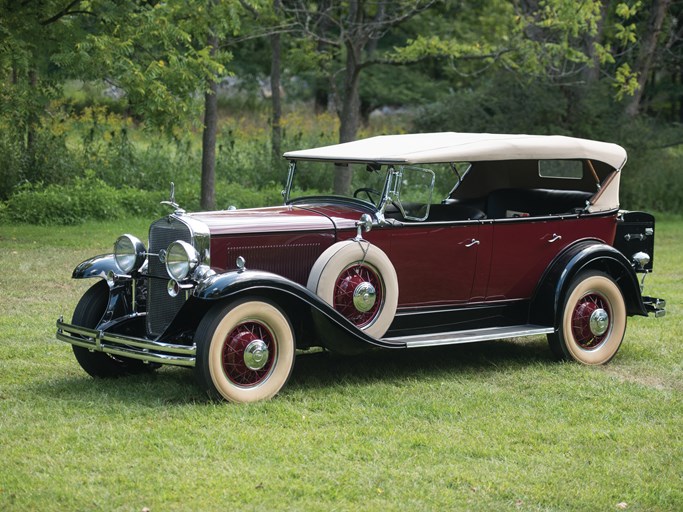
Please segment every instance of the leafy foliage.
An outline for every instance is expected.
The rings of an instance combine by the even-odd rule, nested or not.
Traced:
[[[441,130],[560,133],[612,141],[625,145],[631,158],[623,181],[624,204],[678,210],[680,149],[683,96],[680,81],[683,41],[677,28],[683,21],[683,7],[667,0],[620,2],[545,0],[510,2],[503,0],[409,0],[388,4],[364,3],[358,18],[350,19],[357,2],[286,2],[277,13],[266,0],[192,1],[183,2],[97,0],[0,2],[0,202],[18,194],[40,194],[52,185],[74,187],[77,180],[96,179],[115,189],[134,188],[161,193],[173,180],[191,203],[198,192],[201,157],[197,134],[201,127],[199,100],[211,79],[237,72],[242,89],[266,81],[271,53],[266,35],[282,29],[286,99],[283,148],[301,148],[337,142],[342,123],[328,112],[317,118],[306,112],[315,96],[318,109],[341,110],[345,84],[357,86],[360,136],[378,133]],[[286,164],[270,161],[269,108],[256,86],[238,96],[219,92],[220,126],[217,147],[217,188],[236,182],[260,194],[280,188]],[[661,35],[645,48],[654,10],[666,6]],[[359,68],[347,67],[350,48],[359,49]],[[220,50],[212,54],[206,42],[212,34],[221,37]],[[386,113],[379,128],[370,113],[379,108]],[[344,81],[347,75],[358,72],[363,78],[357,85]],[[622,117],[634,102],[637,119]],[[394,20],[375,31],[372,22]],[[653,65],[642,66],[644,52]],[[358,47],[353,34],[365,39]]]

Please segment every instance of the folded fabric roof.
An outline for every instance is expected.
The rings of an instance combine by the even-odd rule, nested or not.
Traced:
[[[440,132],[441,133],[428,133],[378,136],[351,142],[303,150],[285,152],[284,157],[290,160],[310,160],[344,162],[369,162],[381,164],[418,164],[423,163],[510,160],[561,159],[589,159],[603,162],[619,170],[625,163],[627,158],[626,151],[620,145],[615,144],[557,135],[534,135]]]

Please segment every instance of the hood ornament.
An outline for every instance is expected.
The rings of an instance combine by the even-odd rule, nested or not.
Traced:
[[[175,189],[174,182],[170,182],[170,197],[168,201],[161,201],[160,204],[169,205],[174,209],[174,213],[179,215],[187,212],[183,209],[175,201]]]

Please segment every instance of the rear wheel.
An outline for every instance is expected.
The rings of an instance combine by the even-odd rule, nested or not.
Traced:
[[[560,325],[557,333],[548,335],[548,340],[553,353],[563,359],[572,359],[584,364],[595,365],[606,363],[614,357],[622,342],[626,327],[626,308],[621,290],[611,278],[601,272],[585,272],[576,277],[568,290],[561,310]]]
[[[239,403],[252,402],[272,398],[286,383],[293,368],[295,353],[295,343],[293,331],[287,317],[276,305],[267,300],[253,299],[244,299],[233,303],[214,306],[201,321],[196,333],[197,357],[195,373],[198,384],[213,397]]]
[[[75,357],[82,368],[90,375],[97,378],[113,378],[127,375],[143,373],[153,370],[155,366],[133,359],[111,355],[101,352],[95,352],[83,347],[72,345]],[[102,319],[109,300],[109,288],[105,281],[98,281],[86,291],[76,306],[72,319],[72,324],[92,329],[97,328]]]

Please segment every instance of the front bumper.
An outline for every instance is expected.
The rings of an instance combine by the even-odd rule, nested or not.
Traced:
[[[656,318],[662,317],[666,315],[666,302],[664,299],[660,299],[646,296],[643,296],[643,303],[648,314],[653,312]]]
[[[194,367],[196,358],[196,345],[191,345],[176,344],[154,341],[142,338],[131,337],[78,326],[64,322],[61,316],[56,324],[57,328],[56,336],[59,340],[94,351],[154,363],[190,367]]]

